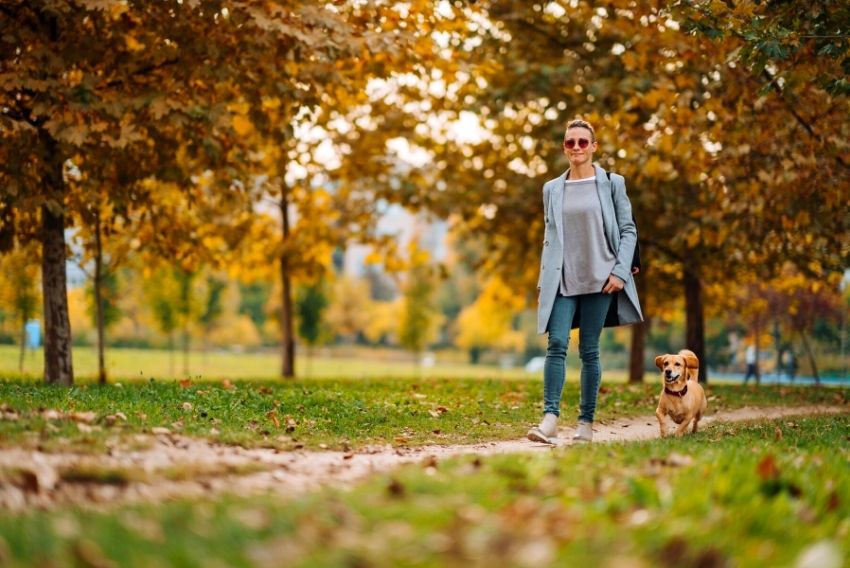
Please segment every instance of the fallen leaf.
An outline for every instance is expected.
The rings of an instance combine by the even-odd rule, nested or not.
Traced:
[[[273,389],[267,386],[262,386],[258,388],[258,392],[263,395],[269,395],[273,394]]]
[[[232,390],[236,388],[234,384],[228,379],[224,379],[222,382],[222,388],[226,390]]]
[[[774,431],[776,441],[779,441],[783,439],[783,436],[781,428],[777,427],[775,427],[775,433]]]
[[[405,493],[405,489],[403,485],[396,479],[392,479],[388,485],[387,490],[390,495],[398,498],[403,497]]]
[[[274,424],[276,428],[280,428],[280,422],[277,416],[276,410],[272,410],[267,413],[266,412],[266,417],[270,419]]]
[[[41,412],[42,416],[45,420],[58,420],[63,418],[63,414],[59,411],[54,409],[47,409]]]
[[[69,416],[72,420],[76,422],[89,424],[93,422],[96,418],[96,413],[92,411],[87,411],[83,412],[72,412]]]
[[[151,430],[152,433],[156,435],[166,435],[171,433],[171,432],[168,428],[162,427],[153,427]]]
[[[761,460],[757,466],[757,473],[762,480],[768,480],[777,479],[779,475],[779,471],[774,458],[770,453]]]
[[[179,386],[184,389],[189,387],[193,384],[190,378],[187,378],[179,381]]]
[[[192,403],[188,402],[183,402],[185,403],[182,403],[181,407],[183,411],[190,411],[194,408],[193,407]]]

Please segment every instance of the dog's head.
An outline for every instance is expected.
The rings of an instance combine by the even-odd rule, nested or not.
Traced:
[[[670,354],[660,355],[656,357],[655,362],[656,366],[661,370],[664,382],[671,385],[677,382],[684,382],[699,368],[699,360],[693,352],[688,350],[683,350],[676,354]]]

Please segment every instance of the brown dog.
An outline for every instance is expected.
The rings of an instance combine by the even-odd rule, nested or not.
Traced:
[[[692,432],[696,432],[698,423],[706,410],[707,402],[703,388],[698,382],[699,360],[691,350],[682,350],[677,354],[667,354],[656,357],[655,362],[657,367],[661,370],[664,387],[661,393],[656,413],[662,438],[666,435],[664,417],[669,416],[679,426],[676,432],[677,437],[683,435],[689,424],[693,420]]]

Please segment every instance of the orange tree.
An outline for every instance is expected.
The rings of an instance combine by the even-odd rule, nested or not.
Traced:
[[[103,164],[126,152],[135,158],[122,174],[127,183],[108,186],[108,198],[137,200],[141,208],[157,196],[132,192],[132,182],[154,174],[167,180],[187,182],[187,175],[218,166],[228,167],[227,154],[241,142],[229,106],[230,102],[271,96],[285,101],[292,116],[318,102],[320,86],[335,82],[346,68],[337,68],[337,62],[364,59],[412,33],[381,27],[387,19],[378,12],[348,4],[318,5],[307,2],[278,3],[250,1],[231,4],[215,0],[188,2],[103,2],[99,0],[15,0],[0,4],[0,210],[0,242],[8,248],[17,240],[34,239],[41,241],[45,327],[45,382],[69,385],[73,383],[65,272],[65,229],[70,217],[66,169],[70,162]],[[196,169],[175,167],[174,157],[179,150],[195,161]],[[302,65],[315,71],[302,75]]]

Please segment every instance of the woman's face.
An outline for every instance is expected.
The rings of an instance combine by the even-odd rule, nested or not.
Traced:
[[[593,136],[589,129],[581,127],[572,127],[567,130],[564,141],[564,152],[567,156],[572,168],[585,164],[592,164],[593,153],[597,148],[597,143],[593,140]]]

